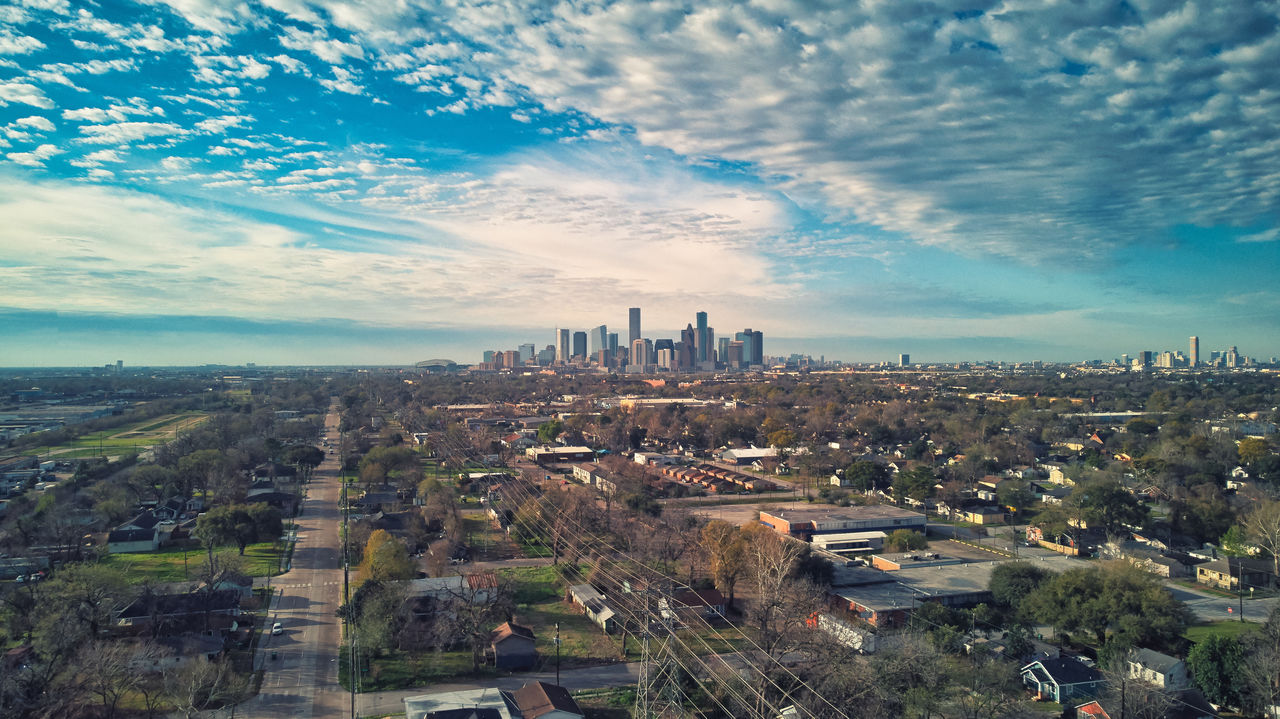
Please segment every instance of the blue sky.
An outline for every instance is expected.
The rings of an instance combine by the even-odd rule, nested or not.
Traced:
[[[1235,345],[1252,357],[1280,355],[1280,20],[1274,7],[1254,2],[1175,2],[743,3],[599,2],[478,3],[198,0],[105,1],[23,0],[0,11],[0,365],[267,363],[407,363],[433,356],[474,362],[482,350],[552,342],[554,327],[626,326],[627,306],[643,307],[646,336],[669,337],[704,309],[720,334],[748,326],[766,333],[766,353],[806,352],[862,362],[910,352],[915,360],[1074,360],[1184,347],[1195,333],[1205,351]]]

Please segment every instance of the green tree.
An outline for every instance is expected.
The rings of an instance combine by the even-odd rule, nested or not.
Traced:
[[[866,492],[873,489],[886,487],[889,483],[889,473],[888,468],[873,462],[860,460],[852,463],[845,471],[845,480],[854,490]]]
[[[908,497],[918,501],[923,501],[934,493],[937,479],[932,469],[922,466],[913,469],[899,472],[895,477],[892,484],[894,495],[899,501]]]
[[[1235,638],[1214,634],[1195,644],[1188,653],[1186,663],[1195,683],[1201,690],[1209,701],[1215,704],[1239,707],[1241,702],[1240,684],[1237,680],[1244,657],[1240,643]]]
[[[794,446],[797,439],[796,433],[789,429],[784,428],[775,431],[768,434],[766,440],[769,446],[779,449],[785,449]]]
[[[291,448],[285,455],[285,461],[299,468],[302,472],[304,480],[309,478],[314,470],[323,462],[325,455],[320,448],[309,445],[299,445]]]
[[[538,427],[537,434],[538,440],[544,444],[551,444],[564,431],[564,424],[559,420],[553,420],[542,424]]]
[[[894,531],[884,540],[884,546],[887,551],[896,552],[912,551],[926,548],[929,544],[926,538],[922,533],[907,529],[899,529]]]
[[[1059,631],[1091,633],[1099,646],[1115,651],[1134,646],[1172,649],[1177,646],[1190,618],[1190,611],[1154,577],[1126,563],[1117,562],[1098,566],[1067,570],[1041,583],[1035,593],[1024,599],[1024,606],[1033,618],[1053,626]]]
[[[1021,616],[1024,601],[1038,590],[1042,584],[1053,575],[1048,570],[1025,561],[1001,563],[992,570],[988,587],[997,606]]]
[[[1257,464],[1267,458],[1271,453],[1270,447],[1266,439],[1254,437],[1248,437],[1240,440],[1237,449],[1240,462],[1247,466],[1252,466]]]
[[[416,576],[417,570],[403,543],[384,530],[379,529],[372,532],[364,550],[362,560],[358,567],[356,582],[358,585],[370,580],[385,582],[410,579]]]
[[[1099,526],[1109,534],[1117,534],[1127,526],[1141,527],[1146,521],[1148,516],[1148,507],[1122,486],[1119,481],[1110,479],[1098,479],[1080,484],[1072,491],[1071,502],[1080,510],[1083,517],[1091,526]]]
[[[232,504],[215,507],[200,516],[194,534],[198,538],[208,546],[234,543],[237,547],[242,556],[248,544],[265,539],[278,537],[282,531],[282,522],[278,511],[262,502],[249,505]]]

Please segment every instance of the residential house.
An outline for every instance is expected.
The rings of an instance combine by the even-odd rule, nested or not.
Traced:
[[[535,666],[537,659],[535,634],[531,628],[509,622],[505,622],[490,633],[490,652],[496,670],[514,670],[529,669]]]
[[[1066,465],[1060,462],[1044,462],[1040,464],[1041,470],[1047,473],[1048,481],[1057,485],[1074,486],[1074,481],[1067,477],[1064,470]]]
[[[227,629],[234,630],[237,626],[236,618],[240,615],[241,593],[233,588],[206,592],[202,591],[178,594],[148,594],[140,597],[122,609],[117,616],[117,625],[124,628],[143,629],[162,634],[174,634],[190,629],[203,631],[207,620],[209,629]]]
[[[1196,566],[1196,582],[1203,584],[1229,590],[1238,590],[1243,579],[1243,587],[1264,589],[1270,587],[1273,579],[1271,562],[1239,557],[1222,557]]]
[[[1112,719],[1110,713],[1109,715],[1097,700],[1093,700],[1075,707],[1075,715],[1076,719]]]
[[[706,590],[687,590],[674,593],[670,598],[661,598],[658,603],[661,616],[670,623],[680,623],[684,617],[699,616],[706,618],[722,618],[726,610],[726,599],[717,589]]]
[[[1020,669],[1024,685],[1034,691],[1040,699],[1053,701],[1060,704],[1067,704],[1073,700],[1092,697],[1100,692],[1105,682],[1102,674],[1094,668],[1077,659],[1067,656],[1061,656],[1055,659],[1038,659]]]
[[[617,630],[618,624],[615,611],[608,605],[603,594],[589,584],[572,585],[567,589],[567,593],[573,604],[583,609],[585,616],[603,630],[607,634]]]
[[[1176,658],[1150,649],[1142,648],[1130,652],[1126,659],[1126,673],[1130,678],[1137,679],[1160,688],[1170,690],[1185,688],[1190,683],[1185,663]]]
[[[225,652],[225,644],[222,638],[203,634],[188,633],[174,636],[162,636],[151,641],[155,651],[150,655],[133,659],[129,663],[130,668],[140,673],[158,673],[193,663],[214,661]]]
[[[156,551],[160,547],[161,541],[160,522],[166,521],[172,524],[172,520],[162,520],[152,512],[147,511],[118,526],[108,534],[108,551],[112,553],[132,553]]]
[[[511,692],[502,692],[503,698],[507,705],[513,719],[583,719],[584,713],[563,687],[539,681],[535,681],[526,684],[519,689]]]

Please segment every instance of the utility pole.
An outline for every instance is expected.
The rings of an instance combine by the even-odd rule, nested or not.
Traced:
[[[560,652],[561,640],[559,630],[559,624],[558,621],[555,625],[555,637],[554,642],[556,649],[556,684],[560,685]]]

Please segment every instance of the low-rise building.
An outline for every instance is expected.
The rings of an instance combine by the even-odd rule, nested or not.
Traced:
[[[589,460],[594,459],[596,453],[588,447],[581,446],[551,447],[546,446],[542,447],[530,447],[525,452],[526,456],[537,464],[551,464]]]
[[[1062,704],[1070,703],[1074,700],[1095,697],[1101,690],[1106,681],[1099,671],[1077,659],[1067,656],[1055,658],[1038,659],[1021,668],[1021,673],[1024,685],[1036,693],[1038,698]]]
[[[1187,669],[1184,662],[1176,658],[1150,649],[1143,648],[1131,651],[1126,659],[1126,671],[1130,678],[1139,680],[1163,689],[1182,689],[1188,686],[1189,680]]]
[[[844,508],[818,509],[793,509],[769,511],[761,510],[759,521],[771,527],[777,532],[809,541],[813,535],[881,531],[888,533],[898,529],[911,529],[924,533],[928,519],[922,514],[886,505],[870,505]]]
[[[1243,587],[1263,589],[1270,587],[1273,579],[1271,562],[1241,557],[1224,557],[1196,566],[1196,582],[1203,584],[1229,590],[1238,590],[1243,582]]]
[[[532,629],[512,622],[505,622],[493,631],[490,636],[490,655],[496,669],[513,671],[532,668],[536,663],[537,659],[535,634]]]
[[[526,683],[520,689],[510,692],[503,692],[502,696],[513,719],[583,719],[584,714],[567,691],[561,686],[538,681]]]

